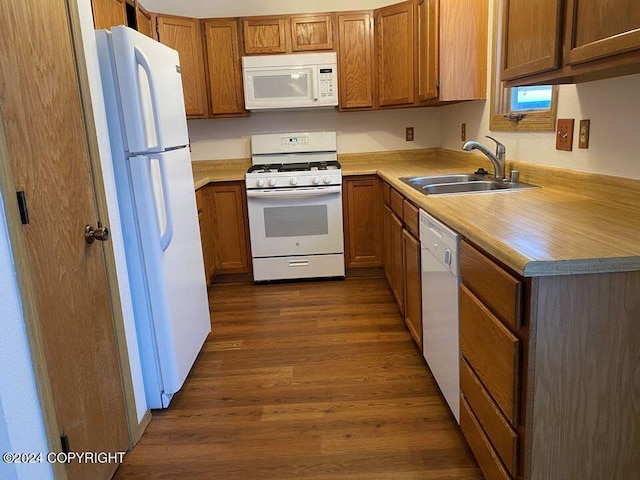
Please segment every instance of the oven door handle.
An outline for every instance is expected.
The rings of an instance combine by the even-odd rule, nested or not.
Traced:
[[[329,187],[325,187],[314,189],[302,189],[304,188],[286,190],[286,192],[279,190],[247,190],[247,198],[279,199],[302,198],[312,197],[332,195],[341,193],[341,186],[331,186]]]

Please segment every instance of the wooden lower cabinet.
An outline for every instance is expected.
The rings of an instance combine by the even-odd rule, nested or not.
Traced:
[[[207,284],[210,284],[216,273],[216,254],[214,230],[213,208],[210,187],[204,186],[196,191],[196,199],[201,240],[205,273]]]
[[[213,207],[213,220],[216,256],[220,274],[244,274],[252,272],[247,210],[246,192],[244,182],[221,182],[210,185],[211,203]]]
[[[404,310],[405,322],[417,345],[422,349],[422,305],[421,296],[422,292],[421,285],[421,248],[420,241],[412,235],[406,228],[402,233],[403,237],[404,283],[405,289],[405,306]]]
[[[380,180],[375,176],[353,178],[346,178],[343,182],[343,208],[345,240],[345,268],[376,267],[382,266],[382,233],[380,199]]]

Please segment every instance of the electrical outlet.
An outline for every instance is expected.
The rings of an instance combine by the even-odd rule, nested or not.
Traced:
[[[461,129],[460,133],[461,137],[461,141],[466,141],[466,123],[462,123],[461,125]]]
[[[588,149],[589,145],[590,125],[590,120],[586,119],[587,120],[581,120],[579,125],[579,133],[578,148],[584,149]]]
[[[405,140],[408,141],[414,141],[414,127],[406,127]]]
[[[574,119],[557,119],[556,140],[556,150],[572,151],[573,137],[574,123]]]

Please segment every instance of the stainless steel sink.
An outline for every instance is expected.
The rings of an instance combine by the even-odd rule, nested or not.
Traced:
[[[450,175],[411,177],[404,177],[399,179],[424,194],[443,194],[470,193],[500,191],[533,188],[538,187],[532,184],[503,182],[492,176],[487,174],[452,174]]]

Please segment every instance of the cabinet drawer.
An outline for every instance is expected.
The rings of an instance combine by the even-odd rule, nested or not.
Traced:
[[[383,182],[382,187],[382,200],[385,205],[391,206],[391,187],[385,182]]]
[[[405,226],[416,238],[419,238],[419,209],[412,204],[412,203],[405,199],[403,205],[403,218]]]
[[[403,219],[403,203],[404,197],[398,192],[395,189],[391,188],[390,198],[391,208],[393,212],[399,219]]]
[[[501,413],[466,361],[462,360],[460,364],[460,388],[465,398],[483,429],[486,433],[491,443],[511,475],[515,477],[517,470],[517,460],[518,438],[517,433]]]
[[[517,425],[518,413],[518,401],[520,362],[520,340],[516,337],[482,304],[480,300],[461,284],[459,301],[460,339],[460,348],[465,358],[489,393],[506,417],[513,425]]]
[[[198,215],[202,212],[205,202],[205,197],[203,188],[196,190],[195,195],[197,207]]]
[[[521,281],[463,240],[460,247],[460,272],[464,282],[499,318],[514,329],[520,329],[522,316],[522,294],[523,286]]]
[[[492,447],[487,437],[469,407],[463,395],[461,401],[460,426],[462,431],[469,444],[484,475],[487,480],[510,480],[512,479],[506,471],[504,467],[501,463],[495,451]]]

